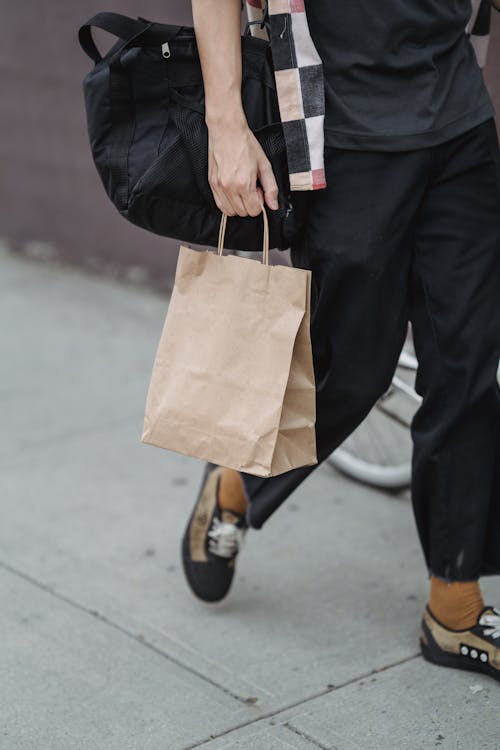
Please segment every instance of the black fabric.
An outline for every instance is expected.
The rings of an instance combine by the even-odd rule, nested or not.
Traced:
[[[92,60],[96,63],[100,62],[102,57],[94,42],[92,34],[92,27],[97,27],[110,33],[125,41],[135,38],[138,45],[138,37],[143,34],[150,28],[151,24],[138,19],[136,20],[111,12],[103,12],[95,15],[85,24],[79,30],[79,39],[81,47]],[[172,27],[172,36],[177,32],[178,27]],[[168,41],[165,37],[162,41]]]
[[[471,0],[421,0],[410,2],[399,0],[334,0],[306,0],[306,9],[311,35],[324,65],[326,106],[325,133],[327,145],[342,148],[397,151],[413,149],[439,144],[460,134],[491,117],[494,113],[474,51],[464,30],[471,15]],[[486,16],[477,22],[489,20],[489,8],[485,6]]]
[[[121,214],[134,224],[155,233],[182,241],[216,246],[221,216],[208,182],[208,133],[204,118],[204,87],[194,31],[191,27],[160,25],[141,19],[135,20],[112,13],[100,13],[81,27],[79,37],[82,47],[97,64],[83,81],[90,144],[95,164],[107,193]],[[268,210],[271,248],[286,249],[299,231],[303,218],[300,213],[301,201],[296,201],[290,190],[287,159],[269,45],[267,41],[247,35],[242,37],[242,100],[248,123],[270,161],[279,187],[278,210]],[[225,248],[262,251],[260,217],[229,217],[225,239]],[[92,37],[92,25],[115,34],[120,39],[102,59]],[[161,44],[169,41],[169,56],[164,58]]]
[[[417,525],[427,566],[434,575],[453,580],[474,580],[481,574],[500,572],[500,392],[495,378],[500,355],[500,158],[495,123],[491,120],[440,146],[400,153],[325,149],[328,188],[308,195],[308,215],[302,239],[291,247],[294,265],[312,269],[311,334],[317,393],[317,449],[320,463],[356,428],[390,384],[410,320],[418,359],[417,389],[425,399],[412,424],[414,446],[412,496]],[[248,516],[251,525],[258,529],[316,466],[265,479],[241,473],[251,503]]]

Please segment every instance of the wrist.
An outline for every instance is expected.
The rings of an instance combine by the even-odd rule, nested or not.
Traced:
[[[224,109],[217,107],[212,108],[206,105],[205,110],[205,122],[209,130],[216,131],[222,128],[226,130],[229,128],[233,130],[246,130],[248,125],[244,111],[241,104],[231,107],[225,106]]]

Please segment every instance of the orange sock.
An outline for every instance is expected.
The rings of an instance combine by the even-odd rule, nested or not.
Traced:
[[[242,516],[246,511],[248,505],[241,477],[237,470],[224,467],[221,473],[218,498],[218,502],[221,509],[232,511]]]
[[[431,575],[430,586],[429,607],[432,613],[443,625],[453,630],[467,629],[475,625],[479,614],[484,606],[483,598],[478,581],[464,582],[447,582]]]

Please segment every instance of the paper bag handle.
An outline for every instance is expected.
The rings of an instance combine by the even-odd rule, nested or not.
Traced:
[[[269,229],[267,213],[264,204],[262,210],[262,215],[264,224],[263,239],[263,264],[269,265]],[[227,221],[228,215],[223,211],[220,224],[218,243],[218,254],[222,256]]]

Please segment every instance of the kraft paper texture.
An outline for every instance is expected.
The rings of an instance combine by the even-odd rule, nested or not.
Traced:
[[[317,464],[315,430],[315,385],[309,327],[311,271],[292,267],[267,265],[256,260],[233,255],[220,255],[212,251],[197,251],[181,245],[173,291],[155,359],[146,404],[142,442],[264,477],[281,474],[295,467]]]

